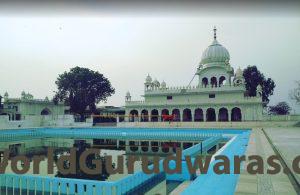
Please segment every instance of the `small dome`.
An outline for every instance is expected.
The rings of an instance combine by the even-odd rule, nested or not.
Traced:
[[[151,83],[152,81],[152,79],[150,75],[148,74],[146,78],[146,83]]]
[[[259,84],[256,89],[259,93],[260,92],[262,91],[262,86]]]
[[[161,86],[162,88],[166,88],[166,82],[164,81],[162,81]]]
[[[156,87],[159,87],[160,85],[159,81],[156,79],[153,81],[153,85]]]
[[[126,97],[130,97],[130,92],[128,91],[127,90]]]
[[[230,56],[228,50],[220,44],[218,42],[216,38],[216,28],[214,28],[214,39],[211,45],[203,52],[200,64],[206,64],[210,63],[219,62],[228,63],[230,59]]]
[[[235,77],[242,77],[243,76],[243,72],[240,67],[236,70]]]

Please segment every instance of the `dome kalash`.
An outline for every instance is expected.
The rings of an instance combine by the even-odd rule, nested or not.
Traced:
[[[211,63],[228,63],[230,59],[230,56],[228,50],[217,41],[216,36],[216,28],[214,28],[214,39],[211,45],[203,52],[201,60],[200,65],[203,65]]]

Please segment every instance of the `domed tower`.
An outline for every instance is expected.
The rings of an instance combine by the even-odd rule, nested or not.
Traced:
[[[129,91],[127,91],[125,98],[126,103],[127,101],[131,101],[131,96]]]
[[[151,89],[152,83],[152,79],[150,75],[148,74],[145,80],[144,86],[145,84],[145,90],[147,90]]]
[[[258,97],[262,97],[262,86],[259,84],[256,89],[256,96]]]
[[[156,79],[155,79],[152,84],[154,85],[152,86],[156,89],[160,87],[160,84],[158,80]]]
[[[8,92],[5,92],[4,97],[4,101],[7,101],[9,97],[9,96]]]
[[[245,80],[243,74],[243,72],[240,67],[236,70],[236,72],[233,80],[234,86],[238,86],[243,85],[245,84]]]
[[[162,81],[161,86],[162,89],[166,89],[166,82],[164,81]]]
[[[230,65],[229,60],[230,60],[230,56],[228,50],[217,41],[217,37],[216,32],[217,31],[216,27],[212,30],[214,30],[214,37],[213,41],[203,53],[196,74],[199,75],[199,85],[203,87],[220,87],[226,84],[226,85],[230,85],[231,83],[231,78],[233,75],[233,69]]]

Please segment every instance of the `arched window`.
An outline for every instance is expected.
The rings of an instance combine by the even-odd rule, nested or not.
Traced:
[[[192,121],[192,119],[191,110],[187,108],[183,110],[183,121]]]
[[[226,78],[223,76],[222,75],[219,79],[219,87],[223,86],[223,84],[224,86],[226,82]]]
[[[138,113],[138,111],[136,110],[131,110],[130,113],[129,122],[132,122],[137,121]]]
[[[228,121],[228,110],[225,108],[220,108],[219,111],[218,120],[221,121]]]
[[[211,80],[211,87],[217,87],[218,84],[217,79],[216,77],[212,77]]]
[[[178,109],[174,109],[172,110],[172,114],[174,117],[174,121],[180,121],[180,110]]]
[[[232,109],[231,112],[231,121],[241,121],[242,120],[242,116],[241,109],[237,107],[236,107]]]
[[[157,122],[158,120],[158,114],[159,116],[158,110],[155,109],[151,111],[151,121],[153,122]]]
[[[202,80],[202,85],[203,87],[207,87],[208,83],[208,80],[205,76]]]
[[[47,108],[45,108],[41,111],[41,115],[51,115],[51,111]]]
[[[194,121],[203,121],[203,110],[201,108],[197,108],[195,111],[194,116]]]
[[[148,114],[148,110],[144,110],[146,109],[142,110],[141,115],[141,122],[148,122],[149,120]]]
[[[161,113],[161,120],[164,121],[163,116],[165,115],[169,115],[169,110],[167,109],[163,109]]]
[[[216,117],[215,110],[212,108],[208,108],[210,109],[207,109],[206,113],[206,117],[207,121],[216,121]]]

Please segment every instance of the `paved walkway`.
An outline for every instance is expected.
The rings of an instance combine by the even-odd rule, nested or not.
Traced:
[[[299,127],[297,128],[279,128],[265,129],[265,131],[270,139],[271,139],[274,146],[283,158],[290,170],[293,170],[292,167],[293,160],[298,156],[300,155],[300,129]],[[295,177],[298,182],[299,184],[300,182],[300,174],[293,172]]]
[[[282,172],[275,175],[264,174],[260,175],[249,175],[246,171],[242,171],[239,180],[236,190],[236,195],[252,195],[256,194],[263,195],[295,195],[297,194],[287,175]],[[246,156],[253,155],[258,155],[262,156],[265,162],[267,162],[266,158],[271,155],[275,155],[275,153],[268,141],[266,137],[261,129],[254,129],[250,137],[249,144],[247,149]],[[264,162],[264,167],[265,173],[268,168],[268,164]],[[246,168],[247,163],[246,161],[245,166]],[[298,141],[298,145],[300,144]]]

